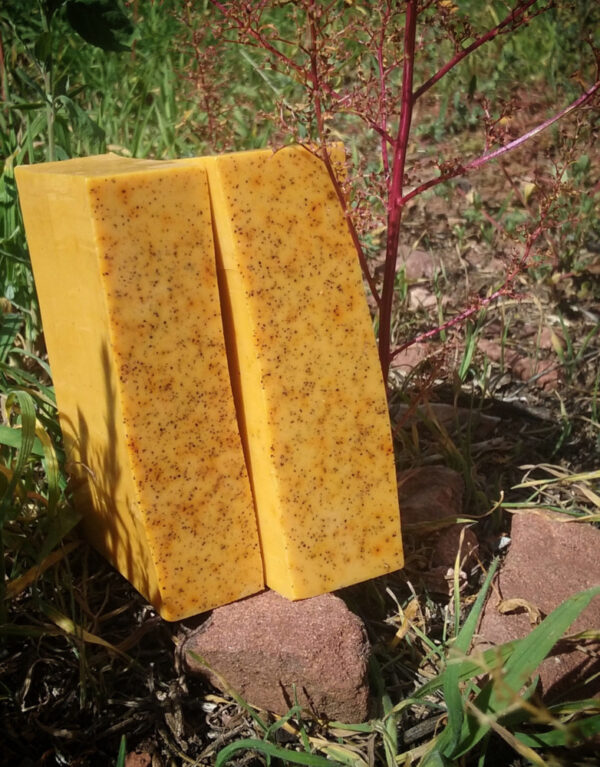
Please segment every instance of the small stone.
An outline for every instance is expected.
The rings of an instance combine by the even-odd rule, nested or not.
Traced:
[[[125,761],[125,767],[151,767],[152,763],[152,758],[150,754],[146,752],[136,750],[127,754]]]
[[[425,309],[430,309],[436,307],[438,303],[438,299],[436,295],[427,288],[420,285],[416,285],[409,288],[408,297],[409,308],[412,310]],[[446,304],[445,298],[447,297],[442,297],[442,304]]]
[[[434,359],[439,356],[440,348],[431,344],[421,343],[417,343],[405,349],[394,356],[391,362],[391,368],[407,374],[426,359],[430,358]]]
[[[367,667],[370,649],[362,621],[348,609],[341,599],[330,593],[293,603],[272,591],[264,592],[214,610],[210,618],[190,635],[184,643],[183,652],[188,669],[204,676],[218,689],[227,692],[228,685],[251,705],[280,714],[285,714],[294,703],[294,685],[298,702],[314,715],[331,721],[360,722],[367,718],[369,698]],[[191,653],[201,657],[211,669],[195,659]]]
[[[401,516],[403,525],[415,525],[442,520],[446,518],[459,516],[462,510],[464,483],[462,477],[456,472],[444,466],[432,466],[412,469],[400,472],[398,479]]]
[[[479,339],[478,347],[490,360],[498,362],[503,361],[504,368],[515,377],[523,381],[530,382],[538,388],[549,390],[556,389],[560,381],[559,369],[553,360],[544,361],[523,356],[516,352],[506,349],[496,341],[487,339]]]
[[[439,535],[434,545],[431,557],[431,567],[439,567],[454,568],[456,557],[460,548],[460,571],[468,572],[476,560],[476,553],[479,544],[478,539],[473,530],[462,525],[454,525],[440,531]]]
[[[512,542],[483,611],[478,633],[480,638],[475,649],[480,650],[526,636],[532,629],[531,621],[538,609],[544,618],[569,597],[582,590],[600,584],[600,531],[588,524],[564,522],[565,517],[551,516],[531,510],[513,516],[511,534]],[[592,697],[600,695],[600,677],[580,689],[573,688],[600,671],[600,642],[579,642],[585,651],[575,650],[566,643],[559,643],[539,669],[541,690],[545,700],[550,702],[562,698]],[[600,627],[600,597],[596,597],[566,632],[571,634]],[[504,600],[519,600],[523,606],[508,614],[498,612],[498,605]]]
[[[464,490],[464,481],[458,473],[444,466],[431,466],[402,471],[399,476],[399,495],[403,529],[417,537],[426,538],[427,558],[416,559],[418,577],[428,591],[448,595],[454,591],[454,566],[459,547],[461,552],[461,567],[459,573],[459,585],[461,589],[467,582],[469,572],[476,559],[478,540],[474,532],[464,524],[452,524],[447,521],[461,516]],[[464,538],[460,546],[461,534]]]
[[[408,253],[403,249],[399,263],[399,268],[404,267],[406,278],[409,280],[416,280],[420,278],[433,278],[436,271],[440,268],[440,264],[436,262],[431,253],[418,249],[412,250]]]
[[[427,568],[419,572],[420,578],[428,591],[440,594],[451,595],[455,587],[454,573],[456,557],[460,548],[459,589],[467,585],[470,570],[476,561],[476,554],[479,543],[477,537],[473,531],[464,525],[454,525],[443,529],[436,536]]]

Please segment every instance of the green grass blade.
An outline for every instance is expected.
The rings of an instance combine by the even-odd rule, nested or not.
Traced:
[[[589,604],[594,597],[600,594],[600,585],[583,591],[570,597],[557,608],[524,639],[520,642],[519,646],[506,663],[504,683],[516,690],[520,689],[572,623]]]
[[[521,690],[527,681],[571,624],[578,616],[600,592],[600,587],[593,587],[572,596],[560,605],[526,637],[518,642],[517,646],[505,664],[503,677],[499,680],[493,678],[482,690],[473,703],[487,715],[493,714],[499,716],[518,699]],[[458,749],[450,754],[455,758],[462,756],[475,746],[489,729],[489,725],[477,721],[470,715],[465,721]]]
[[[0,424],[0,445],[4,445],[8,447],[20,450],[22,446],[22,433],[20,429],[16,429],[2,424]],[[44,450],[39,440],[36,436],[30,454],[38,458],[44,457]]]
[[[479,654],[480,660],[471,660],[471,656],[461,662],[452,660],[451,665],[458,669],[458,678],[461,683],[482,674],[485,669],[494,669],[503,664],[515,649],[518,640],[514,640],[497,647],[490,648]],[[447,667],[436,677],[425,684],[415,692],[414,699],[421,700],[442,688],[446,680],[448,669]]]
[[[444,756],[440,751],[436,749],[428,754],[421,763],[419,767],[453,767],[454,763]]]
[[[29,359],[33,360],[42,368],[49,378],[53,377],[52,376],[48,363],[40,358],[40,357],[30,352],[25,349],[16,348],[11,350],[11,353],[23,356]],[[0,356],[0,360],[2,359]]]
[[[54,516],[60,496],[60,471],[59,464],[55,450],[49,435],[40,423],[36,419],[36,436],[41,444],[43,451],[43,457],[42,461],[46,476],[48,488],[48,502],[47,511],[50,516]]]
[[[522,744],[532,748],[553,747],[574,747],[585,743],[600,735],[600,715],[596,715],[568,724],[565,730],[561,729],[555,729],[545,733],[530,733],[515,731],[515,736]]]
[[[468,372],[475,352],[478,338],[478,328],[473,326],[473,323],[467,321],[466,331],[465,347],[460,367],[458,372],[458,376],[461,382],[465,381]]]
[[[126,759],[126,736],[122,735],[121,737],[118,755],[117,758],[116,767],[125,767]]]
[[[291,719],[300,717],[302,713],[302,708],[300,705],[296,704],[287,711],[285,715],[278,719],[272,724],[268,728],[264,736],[266,740],[270,739],[274,733],[286,724]]]
[[[227,746],[220,751],[215,762],[215,767],[221,767],[226,764],[231,757],[238,751],[243,750],[249,750],[256,751],[264,755],[267,760],[274,758],[280,759],[285,763],[308,765],[308,767],[331,767],[332,764],[342,764],[339,762],[322,756],[289,750],[279,746],[257,739],[243,739]]]
[[[373,655],[369,661],[369,672],[375,691],[375,697],[380,701],[383,714],[383,718],[375,726],[382,734],[387,766],[389,767],[395,767],[398,750],[398,745],[396,715],[389,695],[386,689],[385,683],[379,663]]]
[[[570,701],[557,703],[548,707],[549,712],[555,716],[566,714],[571,714],[584,711],[588,713],[596,712],[600,713],[600,700],[593,698],[583,699],[575,701]]]
[[[463,727],[464,717],[464,705],[459,685],[460,679],[460,665],[452,662],[454,656],[463,657],[468,651],[482,611],[488,591],[499,564],[497,557],[491,564],[484,583],[472,608],[457,636],[449,653],[449,662],[444,673],[443,690],[448,713],[448,723],[447,727],[440,736],[437,747],[446,754],[451,753],[458,745]]]
[[[32,395],[56,409],[56,401],[53,388],[49,386],[42,385],[36,376],[32,374],[15,367],[10,366],[5,363],[0,362],[0,370],[4,375],[15,383],[19,387],[31,389]]]

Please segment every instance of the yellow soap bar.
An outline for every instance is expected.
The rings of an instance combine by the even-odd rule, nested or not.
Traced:
[[[238,413],[254,495],[267,585],[292,600],[310,597],[396,570],[403,562],[393,449],[385,392],[359,266],[342,209],[324,163],[303,147],[295,146],[276,151],[252,151],[198,160],[208,173],[228,349]]]
[[[263,587],[263,572],[253,504],[233,402],[222,326],[206,172],[198,165],[103,156],[16,168],[16,173],[67,454],[77,504],[90,540],[168,620],[180,619],[254,593]]]

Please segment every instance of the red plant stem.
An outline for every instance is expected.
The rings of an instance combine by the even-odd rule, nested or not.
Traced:
[[[464,165],[459,165],[454,169],[420,185],[405,195],[401,194],[397,201],[398,205],[404,205],[409,201],[420,194],[437,185],[481,167],[488,162],[516,148],[531,138],[537,136],[554,123],[586,104],[600,90],[600,80],[598,80],[572,103],[550,118],[507,144],[487,152]]]
[[[478,300],[476,304],[439,326],[423,333],[415,337],[409,341],[395,348],[390,355],[391,359],[395,358],[399,353],[416,344],[425,342],[439,334],[455,326],[460,324],[486,306],[494,302],[504,296],[513,296],[512,290],[508,287],[503,286],[489,296]]]
[[[393,167],[388,205],[386,257],[385,261],[379,324],[379,354],[383,377],[386,387],[390,362],[391,324],[395,278],[402,213],[404,204],[403,197],[403,189],[406,158],[414,102],[412,93],[416,35],[417,9],[417,0],[407,0],[404,34],[404,48],[400,122],[394,148]]]
[[[209,0],[213,6],[219,9],[227,20],[241,33],[247,34],[254,41],[225,40],[234,44],[245,45],[266,51],[275,59],[280,61],[296,73],[300,81],[304,83],[307,75],[306,71],[303,66],[298,64],[291,58],[271,44],[263,34],[252,27],[250,23],[235,15],[219,0]],[[346,112],[359,116],[375,132],[384,140],[393,145],[393,138],[379,125],[375,119],[357,110],[348,108]],[[344,105],[349,96],[342,97],[327,83],[320,81],[320,88],[335,100],[340,109],[344,109]]]
[[[395,348],[390,354],[390,361],[400,353],[415,344],[422,343],[447,330],[463,322],[486,306],[505,296],[515,297],[512,285],[515,279],[526,267],[532,247],[544,229],[544,221],[541,221],[536,228],[528,237],[523,255],[506,277],[501,287],[488,296],[479,299],[469,308],[437,327],[418,335],[409,341]]]
[[[504,19],[499,24],[477,39],[470,45],[455,54],[453,58],[442,67],[428,80],[415,91],[414,96],[415,101],[437,82],[441,79],[453,68],[468,55],[472,52],[508,29],[511,24],[520,26],[530,19],[523,18],[526,10],[540,0],[527,0],[521,3]],[[547,6],[537,13],[545,12],[551,6]]]
[[[317,32],[315,20],[315,1],[311,0],[308,10],[308,17],[310,37],[310,78],[312,82],[311,90],[313,99],[314,109],[318,135],[321,145],[325,145],[324,125],[321,104],[320,87],[319,89],[320,80],[318,66],[318,51]]]

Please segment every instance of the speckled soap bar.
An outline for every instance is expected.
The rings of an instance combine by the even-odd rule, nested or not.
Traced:
[[[15,169],[55,386],[69,468],[73,477],[75,496],[89,539],[168,620],[180,619],[260,591],[264,583],[253,505],[231,391],[220,310],[206,173],[200,165],[134,160],[107,155]]]
[[[276,151],[252,151],[198,160],[207,169],[223,289],[222,299],[233,386],[254,495],[267,585],[292,600],[310,597],[396,570],[403,564],[394,459],[386,399],[371,322],[356,255],[341,206],[324,164],[306,149],[296,146]]]

